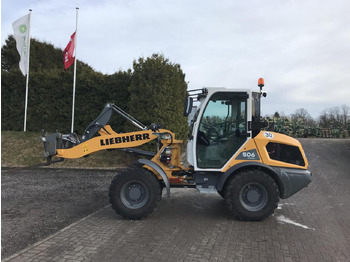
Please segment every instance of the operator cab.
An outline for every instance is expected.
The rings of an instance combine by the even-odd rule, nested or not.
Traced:
[[[220,171],[225,165],[246,142],[251,138],[256,136],[260,131],[262,126],[260,119],[260,99],[262,95],[266,97],[266,93],[260,90],[260,92],[253,92],[249,90],[236,90],[224,88],[204,88],[190,91],[187,104],[187,108],[192,108],[193,97],[197,96],[195,102],[199,102],[196,113],[191,121],[190,128],[189,141],[187,145],[187,150],[188,162],[193,166],[196,171],[204,170],[209,171]],[[196,91],[195,95],[192,93]]]

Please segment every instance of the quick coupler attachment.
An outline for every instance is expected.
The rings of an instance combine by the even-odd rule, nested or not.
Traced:
[[[48,159],[57,154],[56,149],[59,148],[62,143],[62,135],[58,132],[48,135],[43,129],[42,133],[42,137],[40,137],[40,141],[43,142],[44,146],[44,150],[43,157],[48,158]]]

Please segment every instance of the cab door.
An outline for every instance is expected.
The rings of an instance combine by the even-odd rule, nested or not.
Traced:
[[[195,144],[196,165],[198,169],[221,169],[232,157],[236,152],[246,141],[250,135],[247,132],[247,104],[248,94],[245,92],[216,92],[209,99],[199,122]]]

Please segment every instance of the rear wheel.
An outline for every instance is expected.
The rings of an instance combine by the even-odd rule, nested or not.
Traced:
[[[225,198],[225,191],[223,190],[219,191],[218,190],[218,194],[223,198]]]
[[[228,181],[228,184],[225,191],[225,199],[232,214],[237,218],[241,220],[254,221],[263,220],[272,214],[277,207],[279,199],[279,193],[278,188],[274,180],[267,174],[261,170],[246,170],[240,172]]]
[[[126,218],[133,219],[142,219],[152,213],[156,207],[159,200],[161,190],[159,182],[153,173],[140,167],[132,167],[121,172],[115,176],[110,186],[109,192],[110,202],[114,210],[119,214]]]

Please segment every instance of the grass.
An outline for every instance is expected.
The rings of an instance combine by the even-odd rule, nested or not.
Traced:
[[[46,159],[41,156],[44,151],[42,142],[38,141],[41,134],[40,132],[27,132],[1,131],[1,167],[24,167],[34,165],[41,163],[46,163]],[[131,155],[120,151],[115,150],[111,151],[100,151],[89,156],[90,157],[75,159],[66,159],[62,162],[53,164],[49,167],[65,167],[88,168],[103,168],[124,167],[138,159],[139,157],[135,155]]]

